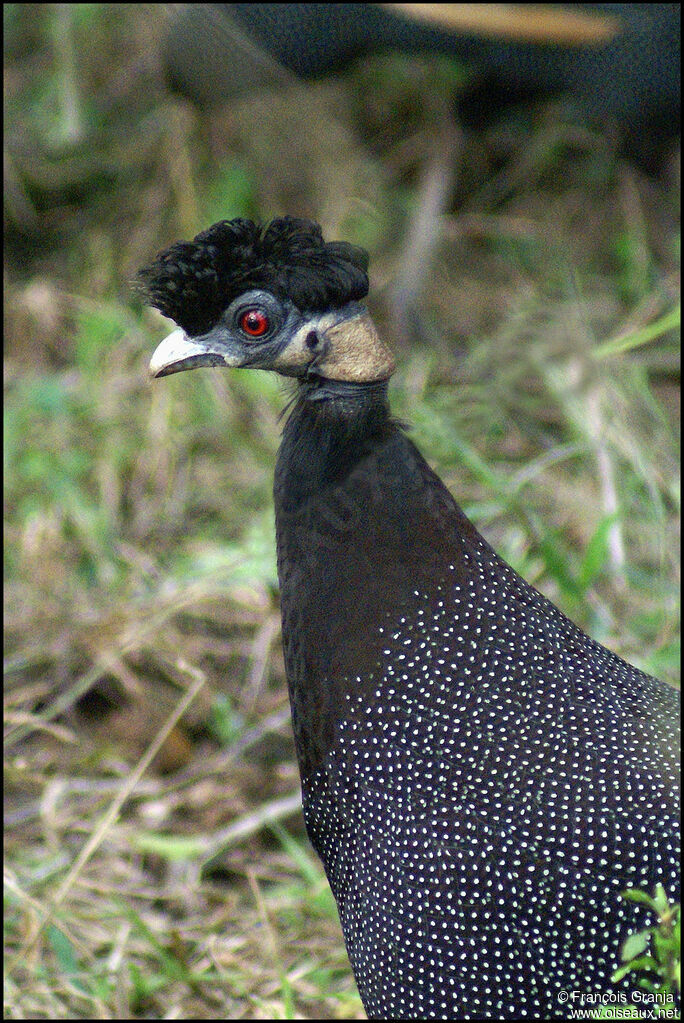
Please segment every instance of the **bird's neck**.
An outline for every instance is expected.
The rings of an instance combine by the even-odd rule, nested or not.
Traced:
[[[286,424],[276,466],[275,481],[276,505],[291,510],[313,494],[341,480],[378,442],[396,428],[391,420],[386,381],[364,385],[322,381],[315,385],[301,384],[291,413]]]

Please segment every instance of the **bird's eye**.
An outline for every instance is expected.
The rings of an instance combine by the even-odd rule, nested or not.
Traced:
[[[259,308],[252,308],[243,312],[239,318],[239,326],[248,336],[257,338],[263,336],[269,331],[270,323],[269,318],[263,310]]]

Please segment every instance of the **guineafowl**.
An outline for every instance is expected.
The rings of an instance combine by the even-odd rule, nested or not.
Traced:
[[[147,301],[179,325],[152,355],[151,372],[157,377],[205,365],[268,369],[296,379],[297,391],[278,452],[274,492],[285,661],[308,836],[322,861],[337,903],[348,954],[366,1011],[371,1018],[546,1018],[566,1015],[579,998],[608,991],[622,942],[637,918],[620,893],[633,885],[650,891],[659,880],[673,896],[678,893],[678,698],[674,690],[639,671],[587,636],[501,559],[481,536],[390,413],[387,388],[394,362],[361,301],[368,292],[367,253],[345,242],[325,242],[317,225],[285,216],[264,228],[242,219],[217,223],[191,241],[172,245],[138,276]]]

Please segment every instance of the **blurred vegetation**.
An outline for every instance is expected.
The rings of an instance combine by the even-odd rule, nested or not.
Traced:
[[[638,889],[630,889],[623,893],[624,899],[646,906],[655,917],[655,924],[629,936],[624,943],[621,954],[623,964],[615,973],[612,979],[616,982],[629,973],[640,975],[640,987],[657,998],[681,996],[681,906],[670,904],[662,885],[657,885],[652,896]],[[667,1011],[673,1003],[654,1001],[655,1016],[670,1015]]]
[[[167,90],[159,62],[164,8],[141,5],[5,5],[5,38],[5,936],[7,1017],[362,1018],[331,894],[304,835],[280,644],[271,496],[272,474],[287,386],[267,374],[205,372],[150,384],[146,365],[165,323],[137,303],[128,282],[154,251],[223,217],[297,213],[320,221],[327,235],[355,241],[371,249],[372,309],[384,335],[397,340],[399,367],[392,390],[393,408],[481,530],[507,560],[596,638],[644,669],[674,683],[679,666],[679,290],[678,181],[674,164],[657,180],[647,179],[619,155],[615,141],[557,102],[507,110],[494,127],[463,137],[450,210],[439,219],[439,244],[419,300],[420,341],[410,344],[395,335],[396,280],[404,273],[406,227],[419,204],[426,162],[439,143],[440,120],[461,86],[463,74],[446,63],[387,56],[365,62],[326,84],[283,86],[202,115]]]

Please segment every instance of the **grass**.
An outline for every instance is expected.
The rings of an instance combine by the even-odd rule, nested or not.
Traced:
[[[287,87],[204,119],[168,96],[150,59],[158,26],[145,7],[79,5],[72,22],[53,24],[53,9],[5,5],[11,39],[7,107],[5,441],[5,1013],[7,1017],[362,1018],[330,891],[304,835],[280,644],[271,496],[272,475],[287,387],[265,374],[203,372],[150,385],[145,367],[165,324],[136,304],[127,282],[154,250],[223,216],[296,212],[320,219],[328,233],[367,244],[372,252],[372,310],[384,335],[392,338],[392,285],[400,275],[405,217],[419,202],[421,172],[440,117],[433,96],[458,90],[460,78],[437,65],[375,61],[327,85]],[[606,140],[553,104],[515,113],[464,143],[463,167],[479,166],[478,184],[460,183],[452,209],[439,220],[439,249],[420,301],[422,344],[398,344],[399,368],[391,392],[396,413],[495,548],[591,634],[643,668],[673,683],[678,675],[678,203],[674,187],[644,179]]]

